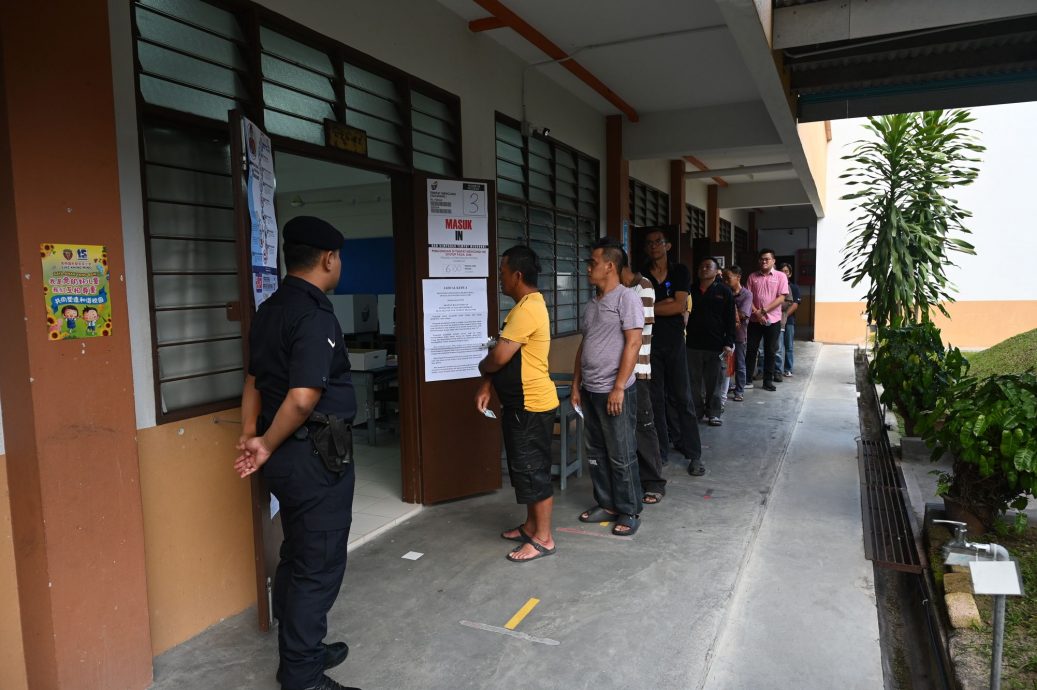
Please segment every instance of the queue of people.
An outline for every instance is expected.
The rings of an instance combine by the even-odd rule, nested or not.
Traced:
[[[790,288],[791,267],[776,270],[773,250],[759,251],[759,267],[742,284],[743,272],[737,264],[723,268],[711,256],[698,261],[694,280],[686,267],[670,258],[671,245],[662,231],[650,231],[645,238],[646,265],[636,272],[621,244],[601,237],[587,259],[587,278],[595,292],[583,310],[582,339],[573,366],[571,403],[584,420],[584,443],[590,469],[594,505],[577,516],[581,522],[613,522],[612,534],[630,537],[640,529],[642,507],[660,503],[667,492],[663,472],[671,447],[685,457],[690,476],[706,474],[698,422],[720,427],[726,401],[743,402],[746,389],[754,387],[750,376],[760,358],[764,391],[776,391],[774,383],[791,374],[793,358],[789,322],[800,299]],[[487,413],[492,385],[502,404],[504,442],[509,472],[518,503],[527,505],[526,522],[501,533],[502,538],[519,543],[505,556],[512,562],[527,562],[555,554],[556,547],[550,530],[552,509],[551,444],[558,403],[548,368],[550,328],[546,305],[536,286],[540,261],[529,247],[518,246],[505,251],[500,264],[501,291],[515,301],[498,340],[479,367],[485,377],[475,401],[479,410]]]
[[[582,341],[573,364],[571,403],[584,420],[584,443],[590,468],[594,505],[578,516],[582,522],[610,522],[616,536],[632,536],[640,529],[642,506],[659,504],[667,491],[663,473],[671,446],[686,459],[689,475],[705,474],[698,421],[720,427],[725,399],[741,401],[763,343],[764,390],[775,391],[774,381],[791,374],[795,306],[786,274],[775,270],[773,251],[760,251],[760,267],[742,286],[739,266],[720,268],[715,258],[700,260],[694,282],[687,268],[669,257],[671,246],[662,232],[654,231],[645,237],[646,266],[635,272],[623,247],[607,238],[599,239],[587,260],[587,277],[595,292],[583,311]],[[344,578],[355,481],[351,426],[357,407],[342,330],[325,293],[340,282],[342,234],[322,219],[302,215],[285,223],[283,251],[287,274],[280,288],[259,308],[251,325],[248,368],[242,396],[242,430],[233,467],[242,479],[260,472],[280,504],[284,536],[272,591],[272,615],[278,620],[279,680],[282,690],[350,690],[324,673],[347,659],[346,642],[325,642],[328,614]],[[518,245],[504,252],[499,266],[501,291],[516,302],[479,369],[483,377],[474,403],[487,417],[493,390],[502,406],[502,429],[510,479],[518,503],[527,507],[524,521],[499,535],[518,544],[505,555],[510,562],[527,563],[556,553],[552,530],[553,494],[551,445],[559,398],[549,371],[550,321],[544,298],[537,287],[540,260],[530,248]],[[776,361],[778,342],[783,344],[782,361]]]

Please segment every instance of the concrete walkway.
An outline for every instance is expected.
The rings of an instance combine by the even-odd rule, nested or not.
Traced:
[[[797,342],[797,374],[774,393],[752,389],[743,403],[729,402],[723,428],[701,427],[708,471],[705,477],[690,478],[675,457],[667,470],[670,483],[663,503],[645,507],[641,531],[632,539],[614,539],[606,527],[578,523],[577,514],[593,503],[587,473],[556,498],[557,555],[529,564],[511,564],[503,558],[511,544],[498,538],[499,531],[522,520],[510,490],[432,508],[351,553],[344,587],[329,620],[329,639],[349,640],[351,658],[330,674],[341,682],[366,689],[513,688],[667,688],[882,688],[882,680],[871,566],[863,560],[854,438],[858,433],[851,349]],[[254,610],[219,625],[156,659],[154,689],[217,688],[275,689],[276,635],[256,633]],[[503,627],[533,597],[540,601],[511,632]],[[400,558],[410,550],[424,554],[417,562]]]

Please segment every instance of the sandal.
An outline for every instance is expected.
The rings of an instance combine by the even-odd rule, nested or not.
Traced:
[[[654,505],[660,503],[663,497],[663,494],[655,492],[646,492],[643,497],[642,502],[647,505]]]
[[[734,402],[735,401],[740,402],[744,401],[744,399],[743,395],[739,394],[735,394],[733,397]]]
[[[637,531],[640,525],[640,520],[638,515],[629,515],[625,514],[618,517],[616,526],[612,530],[612,534],[619,536],[633,536]],[[621,529],[625,527],[627,529]]]
[[[548,548],[534,539],[531,539],[527,542],[532,545],[536,550],[537,554],[528,558],[513,558],[512,555],[522,548],[524,544],[517,547],[505,556],[509,561],[517,563],[524,563],[555,554],[556,548]]]
[[[617,521],[618,514],[609,512],[601,506],[597,506],[584,512],[577,518],[582,522],[588,523],[607,522]]]
[[[503,532],[499,535],[504,539],[521,543],[526,543],[530,541],[531,537],[522,530],[524,523]],[[518,535],[511,537],[505,536],[505,532],[514,531],[518,531]]]

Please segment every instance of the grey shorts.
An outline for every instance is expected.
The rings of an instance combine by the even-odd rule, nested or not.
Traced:
[[[518,504],[532,504],[553,496],[551,444],[557,410],[546,412],[531,412],[519,409],[505,408],[502,414],[502,426],[510,480],[516,494]]]

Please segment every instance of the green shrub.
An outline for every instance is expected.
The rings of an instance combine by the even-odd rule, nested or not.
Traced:
[[[945,349],[938,329],[930,321],[896,328],[883,328],[879,330],[875,354],[870,366],[872,377],[883,386],[880,402],[892,407],[903,420],[906,435],[915,436],[917,424],[924,414],[935,407],[938,400],[947,388],[966,375],[969,366],[968,362],[957,348]]]
[[[1037,375],[1030,372],[1022,374],[1004,374],[981,379],[967,378],[947,389],[920,427],[922,436],[933,448],[933,461],[949,451],[954,458],[952,474],[941,481],[942,493],[960,503],[983,520],[988,528],[995,528],[1010,507],[1020,512],[1027,507],[1029,497],[1037,497]],[[1020,532],[1026,525],[1025,514],[1016,514],[1015,529]]]

